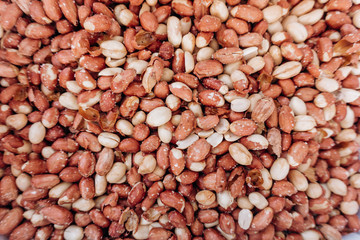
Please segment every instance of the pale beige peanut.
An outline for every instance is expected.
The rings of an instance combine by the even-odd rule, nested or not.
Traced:
[[[230,191],[228,190],[224,190],[226,191],[219,192],[216,194],[217,200],[217,201],[221,207],[225,208],[223,209],[228,209],[235,201],[234,197],[232,196]]]
[[[216,201],[216,195],[212,192],[208,190],[202,190],[197,193],[195,197],[198,203],[205,205],[210,205]]]
[[[264,196],[257,192],[252,192],[254,193],[250,193],[248,199],[249,197],[249,200],[255,207],[259,209],[263,209],[268,206],[268,202]]]
[[[113,133],[106,132],[102,132],[99,136],[98,134],[98,139],[99,143],[105,147],[112,148],[114,148],[118,146],[120,141],[120,137],[117,135]]]
[[[300,62],[290,61],[291,62],[287,62],[281,65],[274,69],[273,76],[279,79],[285,79],[293,77],[300,73],[302,66]]]
[[[121,59],[125,57],[127,53],[127,51],[125,47],[121,42],[114,40],[106,40],[108,41],[103,41],[100,45],[100,47],[104,56],[109,57],[113,59]]]
[[[321,196],[323,190],[322,189],[320,184],[316,183],[309,183],[308,188],[306,191],[307,196],[311,198],[317,198]]]
[[[151,173],[155,170],[156,166],[156,161],[155,157],[151,155],[148,155],[143,158],[142,158],[140,162],[138,162],[139,167],[138,169],[138,173],[141,174],[146,174]]]
[[[360,188],[360,174],[355,174],[350,177],[350,182],[351,186],[355,187],[356,188]]]
[[[21,173],[16,179],[16,185],[20,190],[24,192],[26,190],[31,186],[31,178],[28,174],[24,173]]]
[[[239,213],[238,219],[238,223],[240,227],[241,228],[245,230],[249,229],[252,221],[253,219],[253,214],[250,210],[246,209],[242,209]]]
[[[21,114],[16,114],[8,116],[6,119],[6,125],[16,130],[19,130],[25,127],[28,121],[27,115],[19,113]]]
[[[308,188],[308,181],[307,179],[300,171],[296,170],[291,170],[289,173],[288,177],[289,181],[293,184],[298,191],[306,191]]]
[[[294,131],[308,131],[312,129],[316,126],[316,123],[313,117],[306,115],[297,115],[299,116],[295,116],[295,122]]]
[[[312,11],[299,17],[298,20],[301,24],[306,25],[312,25],[316,23],[323,17],[324,11],[323,9],[316,9]]]
[[[249,200],[248,197],[244,196],[245,197],[241,197],[237,198],[237,204],[239,208],[243,209],[247,209],[251,210],[254,206]]]
[[[335,79],[324,77],[320,77],[322,78],[318,78],[315,82],[315,87],[319,90],[323,92],[333,92],[339,89],[339,84]]]
[[[282,180],[286,178],[289,172],[290,166],[288,162],[285,158],[277,158],[273,163],[270,169],[270,173],[272,178],[275,180]]]
[[[46,133],[46,129],[45,128],[42,124],[41,122],[37,122],[32,125],[31,126],[29,130],[29,141],[34,144],[38,144],[42,142],[44,138]]]
[[[168,18],[167,25],[167,33],[170,44],[171,42],[174,46],[175,47],[179,47],[181,43],[182,39],[181,28],[180,21],[177,17],[173,16],[172,16]]]
[[[164,124],[170,120],[171,118],[171,111],[169,108],[165,107],[158,107],[153,110],[147,115],[146,122],[151,126],[157,127]]]
[[[355,201],[351,201],[347,202],[344,202],[340,203],[340,208],[341,212],[348,215],[352,215],[357,214],[357,213],[359,209],[359,204]]]
[[[277,21],[281,18],[282,14],[282,8],[278,5],[275,5],[267,7],[262,10],[264,17],[264,18],[269,24],[273,23]]]
[[[229,16],[229,11],[225,3],[221,1],[214,1],[210,8],[210,12],[212,16],[216,16],[217,17],[223,22],[227,20]]]
[[[83,229],[80,227],[75,225],[71,225],[65,229],[64,234],[64,239],[67,240],[73,239],[74,240],[80,240],[82,239],[84,234],[83,233]]]
[[[120,181],[125,175],[126,169],[126,165],[123,163],[118,162],[114,163],[110,171],[107,173],[106,178],[109,183],[116,183]]]
[[[300,16],[305,14],[310,11],[311,11],[315,3],[315,1],[311,0],[306,0],[301,2],[297,5],[291,10],[291,14],[298,16]]]
[[[296,115],[306,115],[307,111],[307,108],[305,102],[301,99],[295,96],[296,97],[292,97],[289,104],[289,106],[293,111],[295,116]]]
[[[334,178],[330,178],[328,182],[327,181],[327,185],[330,191],[336,194],[341,196],[345,196],[347,193],[347,188],[345,183],[339,179]]]
[[[249,151],[247,150],[245,146],[239,143],[234,143],[229,146],[229,152],[233,159],[240,164],[245,165],[250,165],[252,162],[253,158]]]

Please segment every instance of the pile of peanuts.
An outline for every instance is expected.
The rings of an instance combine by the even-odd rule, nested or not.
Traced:
[[[360,162],[358,158],[360,137],[360,0],[354,0],[41,0],[0,0],[0,234],[12,240],[82,240],[114,239],[185,240],[321,240],[341,240],[342,235],[360,230],[360,221],[356,215],[360,205]]]

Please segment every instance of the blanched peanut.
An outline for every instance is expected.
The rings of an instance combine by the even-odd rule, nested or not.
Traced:
[[[123,119],[119,120],[118,120],[116,124],[116,130],[121,133],[125,135],[132,135],[134,126],[128,121]]]
[[[253,58],[248,61],[248,65],[253,68],[252,74],[253,73],[260,71],[265,66],[265,62],[263,58],[259,56]],[[260,51],[259,54],[261,54]]]
[[[20,190],[24,192],[26,190],[31,186],[31,178],[28,174],[24,173],[21,173],[16,179],[16,185]]]
[[[72,226],[67,227],[64,232],[64,239],[67,240],[81,240],[83,237],[83,230],[82,228],[75,225],[70,225]]]
[[[254,206],[249,200],[248,197],[239,197],[237,200],[238,207],[242,209],[247,209],[251,210]]]
[[[116,183],[120,181],[125,176],[126,168],[125,164],[119,162],[115,162],[112,167],[110,171],[106,176],[107,181],[110,183]]]
[[[336,194],[341,196],[345,196],[347,194],[347,190],[346,186],[344,182],[340,180],[335,178],[331,178],[327,183],[327,185],[330,191]]]
[[[355,201],[351,201],[349,202],[344,202],[340,203],[340,208],[341,212],[347,215],[353,215],[357,213],[359,209],[359,204]]]
[[[300,115],[295,117],[295,123],[294,130],[297,131],[308,131],[312,129],[316,126],[316,123],[313,117],[306,115]]]
[[[115,40],[107,40],[109,41],[105,41],[100,44],[100,47],[104,56],[109,57],[113,59],[121,59],[126,56],[127,51],[126,50],[125,46],[120,42]]]
[[[173,16],[170,16],[167,22],[167,31],[169,42],[173,44],[175,47],[179,47],[181,43],[182,39],[181,31],[180,20],[177,18]]]
[[[282,8],[278,5],[272,5],[274,6],[270,6],[262,10],[264,15],[264,19],[270,24],[275,22],[279,20],[282,15]]]
[[[305,14],[310,11],[313,7],[315,3],[315,1],[311,0],[306,0],[301,2],[297,5],[291,10],[291,14],[298,16],[304,15]]]
[[[132,123],[134,126],[145,122],[146,116],[146,115],[143,111],[139,111],[137,112],[136,112],[132,119]]]
[[[202,190],[196,194],[196,200],[201,204],[206,205],[210,205],[216,201],[216,195],[212,192],[208,190]]]
[[[235,99],[232,101],[231,102],[231,110],[235,111],[236,112],[245,112],[249,108],[251,103],[250,100],[249,100],[245,98],[241,98],[239,99]]]
[[[62,94],[59,99],[60,104],[65,107],[72,110],[78,110],[79,106],[77,102],[77,100],[73,94],[69,92],[66,92]]]
[[[187,33],[187,34],[183,36],[182,41],[182,49],[186,52],[188,52],[193,53],[195,46],[195,36],[191,33]]]
[[[106,191],[107,184],[107,180],[105,176],[101,176],[97,174],[96,173],[94,181],[95,187],[95,196],[102,196]]]
[[[307,195],[311,198],[316,198],[320,197],[322,193],[322,189],[320,185],[321,184],[315,183],[311,183],[308,185],[308,189],[306,191]]]
[[[244,145],[243,145],[239,143],[234,143],[229,146],[229,152],[233,159],[240,164],[245,165],[250,165],[253,159],[252,155],[249,152]]]
[[[115,134],[111,133],[103,132],[98,136],[98,140],[100,144],[104,146],[109,148],[113,148],[117,147],[120,141],[120,137]]]
[[[171,111],[169,108],[163,107],[158,107],[153,110],[147,115],[146,122],[151,126],[157,127],[162,125],[169,121],[171,118]]]
[[[220,1],[214,1],[210,8],[210,12],[212,16],[216,16],[217,17],[223,22],[227,20],[229,15],[229,11],[224,2]]]
[[[146,174],[150,173],[154,171],[156,166],[156,160],[152,155],[148,155],[144,157],[141,162],[138,162],[139,166],[138,171],[139,174]]]
[[[268,202],[264,196],[257,192],[254,192],[249,194],[249,200],[255,207],[259,209],[263,209],[268,206]]]
[[[41,122],[37,122],[33,124],[32,124],[29,130],[29,141],[34,144],[38,144],[42,142],[44,138],[46,133],[46,129],[45,128]]]
[[[353,174],[355,175],[351,176],[350,180],[350,184],[354,187],[356,188],[360,188],[360,174]]]
[[[308,182],[306,178],[300,171],[296,170],[291,170],[289,173],[288,178],[289,180],[294,186],[298,191],[306,191],[308,188]]]
[[[49,193],[49,197],[56,199],[56,198],[60,198],[63,193],[71,186],[71,183],[65,182],[61,182],[63,183],[60,183],[54,187],[50,189]]]
[[[290,166],[288,162],[285,158],[278,158],[278,159],[274,161],[270,170],[271,177],[275,180],[282,180],[286,178],[289,172]]]
[[[234,203],[234,199],[230,191],[226,190],[225,191],[217,193],[216,195],[217,197],[217,201],[221,207],[227,209]]]
[[[251,211],[247,209],[242,209],[239,213],[238,219],[238,223],[240,227],[241,228],[245,230],[249,229],[251,223],[253,219],[253,215]]]
[[[295,115],[306,115],[307,110],[306,105],[303,100],[297,97],[292,97],[290,101],[289,105],[292,109]]]
[[[8,116],[6,119],[6,125],[16,130],[19,130],[25,127],[26,125],[28,120],[25,114],[23,114],[19,113],[21,114],[16,114]]]
[[[86,212],[90,211],[94,206],[95,208],[95,201],[92,199],[85,199],[81,198],[77,200],[72,204],[72,208],[77,210],[80,211]]]

